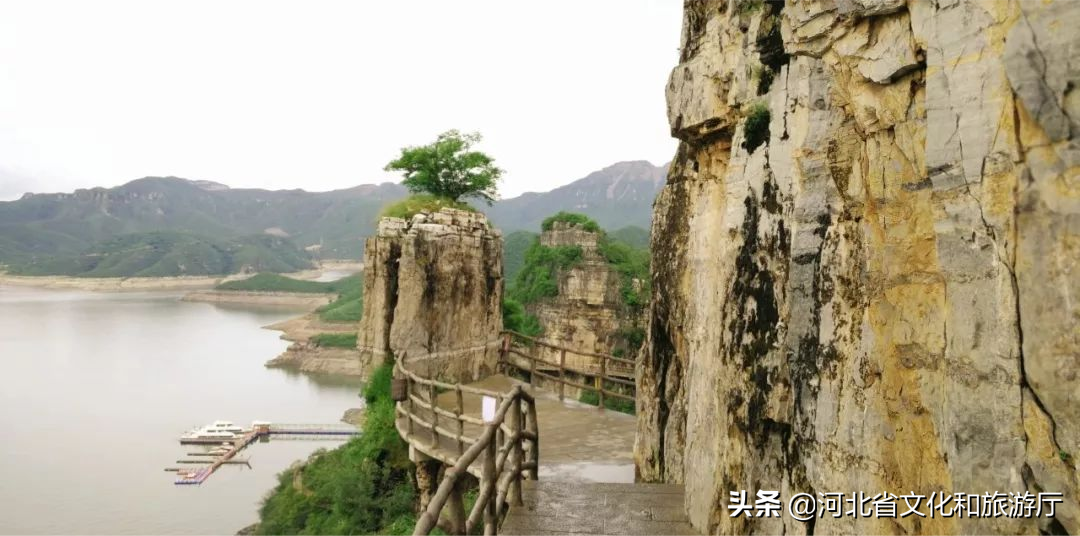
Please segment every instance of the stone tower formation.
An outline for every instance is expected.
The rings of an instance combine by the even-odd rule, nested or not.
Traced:
[[[362,367],[368,371],[393,355],[407,354],[413,360],[424,358],[419,366],[445,381],[469,382],[492,372],[495,363],[502,324],[501,307],[503,292],[502,241],[500,233],[490,225],[483,214],[444,208],[438,212],[417,214],[408,221],[400,218],[382,218],[375,235],[367,239],[364,257],[364,293],[363,314],[358,333],[358,345]]]

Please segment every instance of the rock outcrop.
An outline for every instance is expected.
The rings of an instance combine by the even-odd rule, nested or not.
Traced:
[[[599,251],[601,233],[589,231],[574,223],[555,221],[550,230],[543,231],[539,239],[543,247],[579,247],[582,251],[581,261],[557,275],[558,295],[552,298],[547,298],[527,307],[537,318],[544,330],[543,339],[547,342],[563,347],[597,353],[626,355],[638,348],[628,348],[626,333],[639,327],[643,320],[642,315],[628,308],[622,297],[623,276],[609,264]],[[598,359],[568,352],[565,363],[566,367],[595,374],[600,372]],[[560,358],[558,350],[542,347],[537,350],[541,359],[557,364]],[[611,373],[618,372],[613,362]]]
[[[1080,533],[1077,462],[1080,452],[1080,148],[1080,54],[1080,3],[1066,1],[812,0],[784,5],[754,1],[705,0],[685,2],[682,51],[667,90],[671,130],[680,143],[666,186],[656,201],[652,230],[653,282],[649,332],[639,376],[639,431],[636,455],[640,479],[685,483],[688,515],[697,528],[717,533],[1032,533],[1041,530]],[[729,517],[726,506],[730,491],[780,490],[785,499],[796,493],[853,492],[1063,492],[1055,520],[957,516],[886,519],[825,516],[808,525],[788,517]]]
[[[471,381],[490,372],[494,367],[502,324],[501,307],[503,292],[501,234],[491,227],[483,214],[443,208],[440,212],[416,214],[410,221],[398,218],[384,218],[379,222],[377,234],[366,241],[364,264],[364,305],[357,339],[362,365],[367,370],[393,355],[407,354],[412,359],[428,358],[432,373],[448,381]]]

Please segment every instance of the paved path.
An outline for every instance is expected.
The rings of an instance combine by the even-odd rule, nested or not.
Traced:
[[[500,534],[534,534],[538,535],[563,534],[644,535],[655,534],[673,535],[698,534],[686,520],[683,504],[683,490],[681,486],[666,484],[617,484],[561,482],[542,480],[522,482],[524,506],[511,507],[500,529]]]
[[[536,398],[540,440],[540,463],[539,476],[541,480],[615,482],[634,482],[633,447],[636,428],[636,417],[611,410],[601,411],[592,406],[572,400],[559,401],[557,394],[541,388],[534,388],[503,375],[494,375],[468,385],[488,390],[507,392],[516,384],[521,384]],[[447,458],[456,458],[458,450],[456,441],[443,437],[437,447],[424,443],[430,436],[428,430],[416,424],[413,435],[420,441],[419,447],[430,456],[433,449]],[[478,418],[481,416],[481,396],[466,393],[463,397],[464,413]],[[456,394],[451,391],[438,394],[439,406],[449,410],[456,409]],[[478,425],[465,425],[465,435],[476,437],[482,432]],[[440,418],[440,426],[447,427],[456,426],[449,418]],[[419,411],[426,419],[430,419],[430,413]]]

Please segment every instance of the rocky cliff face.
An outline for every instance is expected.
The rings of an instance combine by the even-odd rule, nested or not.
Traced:
[[[649,335],[639,379],[638,468],[642,479],[685,482],[688,512],[696,527],[719,533],[1009,533],[1059,530],[1080,533],[1076,461],[1080,453],[1080,164],[1080,54],[1080,3],[1064,1],[814,0],[789,4],[706,0],[685,2],[682,53],[667,90],[671,131],[682,141],[653,214],[653,290]],[[995,518],[819,518],[814,525],[783,518],[730,518],[726,506],[730,490],[780,489],[784,498],[799,492],[911,492],[1059,491],[1066,494],[1055,521]]]
[[[414,358],[434,355],[432,373],[447,380],[470,381],[489,372],[494,364],[502,324],[501,307],[503,291],[502,268],[502,243],[499,231],[491,227],[483,214],[443,208],[439,212],[418,214],[409,221],[398,218],[383,218],[379,224],[377,234],[366,241],[364,263],[364,308],[358,334],[361,362],[368,371],[392,353],[400,356],[404,351]]]
[[[545,231],[540,236],[540,244],[547,247],[574,246],[582,249],[582,261],[558,275],[558,295],[529,307],[544,328],[543,340],[560,346],[592,352],[609,354],[627,352],[624,332],[641,322],[625,305],[621,296],[622,276],[599,254],[600,233],[584,230],[580,225],[563,222],[554,222],[551,230]],[[592,357],[567,354],[565,365],[576,370],[599,372],[599,363]],[[540,358],[558,364],[559,351],[541,347]]]

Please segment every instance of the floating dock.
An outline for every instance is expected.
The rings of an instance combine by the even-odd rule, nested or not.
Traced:
[[[247,460],[233,460],[234,456],[242,450],[259,439],[279,436],[283,438],[309,438],[313,439],[324,438],[343,439],[360,433],[356,426],[332,424],[283,424],[255,423],[251,429],[233,438],[215,438],[202,440],[198,438],[180,438],[180,444],[198,444],[219,445],[225,452],[218,453],[210,452],[188,453],[188,456],[214,456],[213,461],[193,460],[178,460],[177,463],[185,464],[210,463],[196,469],[188,470],[178,469],[175,485],[200,485],[221,466],[227,464],[248,464]]]

